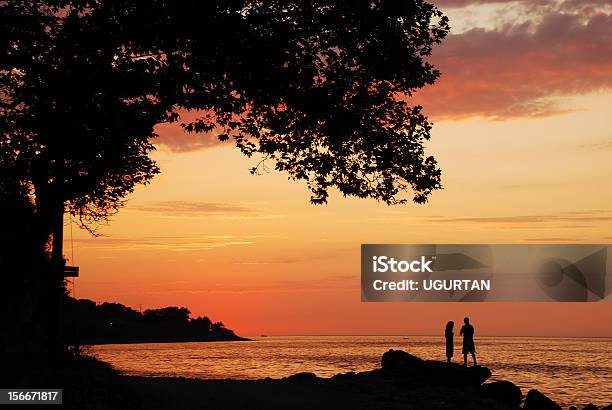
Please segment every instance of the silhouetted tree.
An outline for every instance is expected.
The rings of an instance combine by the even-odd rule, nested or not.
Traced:
[[[139,312],[131,308],[118,303],[113,303],[105,302],[100,305],[97,308],[98,313],[102,316],[109,318],[109,321],[119,322],[122,321],[133,321],[137,320],[140,316]]]
[[[48,255],[38,245],[34,239],[35,233],[34,221],[35,207],[31,200],[28,188],[14,179],[0,175],[0,324],[0,353],[9,352],[14,357],[39,353],[48,342],[48,319],[49,293],[46,288],[49,278],[45,274],[49,265]],[[0,158],[0,170],[12,165],[3,163]]]
[[[64,334],[71,343],[88,344],[114,342],[161,341],[186,340],[195,341],[222,340],[241,340],[232,330],[226,328],[221,322],[217,322],[213,325],[209,317],[202,317],[190,318],[189,309],[182,307],[168,307],[157,309],[150,309],[141,313],[119,303],[107,303],[97,304],[91,300],[81,299],[76,299],[66,296],[65,301],[66,310],[63,320]],[[75,335],[73,327],[75,318],[78,323],[78,331]],[[75,341],[74,336],[78,336]]]
[[[424,60],[448,31],[447,19],[433,6],[421,0],[405,0],[402,7],[388,7],[392,0],[251,1],[87,0],[14,1],[0,2],[0,94],[1,100],[0,147],[4,158],[15,166],[6,172],[31,187],[39,220],[41,242],[49,238],[54,210],[64,205],[85,224],[102,220],[118,209],[137,183],[147,183],[159,170],[149,156],[155,123],[179,120],[180,110],[199,110],[203,116],[183,126],[194,133],[217,129],[221,140],[232,138],[245,155],[259,154],[292,178],[307,180],[314,203],[325,203],[331,186],[348,195],[376,198],[388,203],[404,202],[401,192],[412,187],[415,201],[424,202],[431,191],[440,187],[440,173],[433,158],[425,156],[422,143],[429,138],[430,125],[419,107],[412,107],[404,101],[418,88],[434,82],[439,73]]]
[[[174,324],[183,325],[189,323],[189,318],[190,312],[187,308],[181,307],[164,307],[166,308],[144,310],[146,311],[143,314],[143,318],[148,321],[158,323]]]
[[[198,333],[207,334],[211,333],[212,329],[212,324],[211,320],[207,317],[196,317],[198,318],[191,319],[190,324],[195,330]]]
[[[211,329],[214,331],[212,332],[218,331],[225,328],[224,324],[221,322],[216,322],[212,324]]]
[[[65,208],[88,229],[116,212],[137,184],[147,184],[159,170],[150,156],[156,123],[179,121],[182,110],[198,110],[200,117],[182,126],[189,132],[216,132],[220,140],[232,139],[245,156],[259,155],[254,174],[264,168],[266,159],[292,179],[306,180],[314,204],[326,203],[330,187],[346,195],[374,198],[389,204],[406,202],[403,192],[412,189],[414,202],[424,203],[432,191],[440,188],[440,172],[433,157],[425,155],[423,144],[430,136],[431,126],[419,107],[406,102],[415,90],[434,82],[439,74],[425,59],[449,31],[448,20],[435,6],[419,0],[361,0],[185,0],[0,0],[0,177],[9,178],[26,191],[33,206],[32,239],[42,252],[51,243],[51,263],[59,285],[62,265],[62,219]]]

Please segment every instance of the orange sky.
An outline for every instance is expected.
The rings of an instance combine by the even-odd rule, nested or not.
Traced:
[[[109,226],[99,228],[104,237],[93,238],[75,227],[66,226],[65,255],[82,268],[76,283],[76,296],[101,301],[114,301],[142,309],[172,305],[188,306],[195,315],[205,314],[244,335],[279,334],[439,334],[446,321],[470,315],[481,335],[524,335],[612,336],[612,303],[483,303],[479,304],[417,303],[361,303],[359,287],[359,244],[370,243],[612,243],[612,190],[608,189],[612,172],[612,138],[609,108],[612,104],[612,54],[608,21],[612,21],[609,8],[574,9],[560,1],[535,9],[528,3],[471,4],[446,10],[453,22],[454,33],[434,58],[444,72],[445,79],[419,97],[436,122],[428,148],[442,167],[445,190],[434,193],[428,204],[390,207],[375,202],[332,195],[328,206],[309,205],[307,188],[275,172],[253,177],[247,171],[258,159],[246,159],[229,145],[216,144],[211,136],[186,136],[175,126],[160,126],[158,150],[154,156],[163,171],[150,186],[139,188]],[[598,4],[584,0],[580,7]]]

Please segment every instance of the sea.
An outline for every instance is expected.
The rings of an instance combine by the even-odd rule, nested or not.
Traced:
[[[280,378],[300,372],[314,372],[320,377],[330,377],[338,373],[365,371],[379,367],[382,354],[389,349],[401,349],[425,359],[445,360],[445,344],[443,336],[273,336],[267,337],[253,337],[251,342],[155,343],[100,345],[90,347],[92,353],[101,360],[108,362],[125,374],[145,376],[171,376],[207,379],[243,379]],[[509,380],[518,385],[525,395],[529,389],[536,388],[566,408],[572,405],[583,406],[590,403],[600,406],[612,404],[612,338],[564,338],[478,337],[476,341],[477,359],[480,365],[489,367],[493,373],[492,380]],[[462,362],[463,358],[456,350],[461,348],[456,344],[454,362]]]

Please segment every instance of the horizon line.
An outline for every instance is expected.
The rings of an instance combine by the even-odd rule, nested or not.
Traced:
[[[445,335],[441,334],[267,334],[251,335],[245,334],[240,336],[249,338],[254,337],[260,338],[264,337],[372,337],[376,336],[387,337],[442,337]],[[497,335],[485,334],[476,337],[494,337],[517,338],[536,338],[543,339],[541,338],[580,339],[612,339],[612,335],[602,336],[579,336],[557,335]]]

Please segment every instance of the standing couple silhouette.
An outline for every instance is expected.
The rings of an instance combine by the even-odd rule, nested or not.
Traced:
[[[459,334],[463,336],[462,351],[464,358],[464,366],[467,366],[467,355],[471,354],[474,366],[477,366],[476,358],[476,354],[474,342],[474,328],[470,323],[468,317],[464,317],[464,323]],[[453,331],[454,323],[453,321],[449,321],[446,326],[445,332],[446,344],[446,350],[447,362],[450,363],[454,353],[454,335]]]

